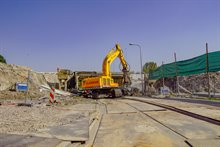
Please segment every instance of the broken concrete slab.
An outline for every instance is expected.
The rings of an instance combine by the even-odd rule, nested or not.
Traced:
[[[42,147],[50,145],[50,146],[54,146],[58,145],[61,141],[61,140],[53,138],[48,138],[38,137],[29,135],[25,135],[9,134],[0,134],[0,146],[11,147],[21,147],[25,146],[34,147],[40,146]]]
[[[117,103],[113,104],[108,104],[107,106],[107,110],[109,114],[113,114],[116,113],[114,114],[121,113],[136,113],[137,111],[133,108],[126,104],[122,103]]]
[[[220,145],[220,139],[204,139],[200,140],[194,139],[191,140],[192,139],[186,141],[192,146],[195,147],[219,147]]]
[[[169,111],[160,111],[154,112],[156,111],[151,111],[149,112],[144,112],[144,113],[160,122],[161,123],[175,131],[189,139],[209,139],[218,138],[216,137],[220,136],[220,127],[216,125],[210,124],[210,123],[195,119],[188,116],[183,115],[175,112]]]
[[[188,145],[184,142],[185,140],[169,130],[165,128],[162,128],[156,124],[151,122],[153,121],[149,118],[145,119],[137,113],[132,114],[126,113],[128,114],[109,114],[103,115],[103,117],[100,128],[98,132],[93,147],[97,147],[105,145],[114,147],[119,146],[127,147],[142,146],[153,146],[157,147],[162,146],[177,147],[175,146],[187,147]]]
[[[73,113],[75,114],[70,114],[65,117],[64,119],[68,119],[68,123],[63,124],[56,126],[52,126],[45,129],[42,129],[40,130],[36,133],[34,135],[42,137],[55,138],[62,140],[71,141],[84,141],[88,140],[89,136],[89,118],[83,113]]]

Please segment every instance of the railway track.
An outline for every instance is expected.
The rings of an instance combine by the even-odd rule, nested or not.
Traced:
[[[119,108],[118,112],[112,110],[110,109],[114,109],[111,104],[104,103],[102,102],[105,108],[105,114],[102,115],[105,116],[109,116],[114,118],[115,115],[118,115],[122,119],[116,121],[123,121],[121,120],[127,121],[123,119],[124,115],[133,115],[135,121],[135,115],[139,115],[152,125],[162,130],[162,132],[168,132],[167,134],[171,138],[172,138],[175,145],[174,146],[178,145],[183,146],[198,146],[202,145],[209,146],[218,146],[220,142],[220,138],[219,133],[220,135],[220,129],[219,127],[220,121],[209,117],[204,116],[184,110],[171,106],[150,101],[143,100],[132,98],[121,98],[123,99],[119,99],[109,100],[116,104],[115,105],[119,105],[125,104],[129,107],[136,111],[125,110]],[[184,130],[182,125],[177,126],[168,124],[166,122],[162,121],[156,117],[147,113],[160,113],[167,112],[167,109],[171,114],[173,111],[178,119],[178,113],[183,120],[186,118],[183,116],[190,117],[192,118],[188,120],[193,120],[192,122],[188,122],[186,130]],[[134,104],[127,101],[134,101],[143,104],[152,105],[161,108],[160,110],[154,110],[144,111],[137,107],[133,105]],[[102,141],[103,139],[99,137],[101,136],[105,138],[102,133],[103,127],[104,129],[106,125],[105,123],[100,123],[99,128],[97,129],[97,133],[92,145],[94,146],[98,146],[100,145],[95,142],[100,142],[100,138]],[[206,132],[207,130],[207,136],[205,137],[198,133],[202,132]],[[190,136],[195,129],[194,135],[196,136]],[[102,116],[102,121],[104,121],[107,118],[103,117]],[[138,126],[138,123],[131,126],[133,127]],[[213,132],[209,130],[217,130],[217,132]],[[114,130],[108,133],[113,133],[114,135]],[[209,128],[211,124],[211,126],[215,127],[214,128]],[[136,134],[133,132],[129,131],[128,132]],[[202,123],[201,120],[205,122],[206,123]],[[126,128],[129,130],[129,127]],[[127,131],[123,131],[121,132],[125,132]],[[98,129],[102,128],[101,130]],[[152,133],[147,132],[150,134]],[[212,132],[213,134],[209,133]],[[192,125],[189,124],[192,123]],[[198,126],[198,128],[195,127]],[[186,120],[188,119],[187,117]]]
[[[220,126],[220,120],[219,120],[205,116],[204,116],[194,113],[181,109],[171,106],[167,105],[154,102],[145,100],[143,100],[135,98],[125,98],[127,97],[123,98],[123,99],[132,100],[145,103],[157,106],[163,108],[173,111],[180,113],[184,115],[190,116],[190,117],[205,121],[209,123],[214,124]]]
[[[94,142],[96,138],[97,134],[101,124],[102,118],[103,120],[103,115],[108,113],[107,110],[107,104],[103,103],[105,102],[99,101],[98,100],[99,107],[97,108],[98,112],[97,116],[94,119],[89,126],[89,139],[90,140],[86,141],[85,146],[88,147],[92,147],[94,144]]]

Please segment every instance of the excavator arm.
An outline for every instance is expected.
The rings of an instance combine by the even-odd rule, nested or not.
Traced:
[[[119,50],[120,50],[120,55],[119,53],[118,57],[120,60],[123,67],[122,71],[124,72],[124,71],[128,72],[129,70],[128,64],[127,63],[124,57],[122,49],[121,49],[119,44],[116,44],[116,49]]]
[[[113,48],[106,56],[103,62],[102,68],[103,74],[103,76],[111,76],[111,73],[110,68],[111,64],[115,59],[116,58],[118,57],[119,58],[121,63],[123,67],[122,71],[128,71],[128,66],[127,62],[126,62],[124,57],[123,52],[119,44],[116,44],[116,49]]]

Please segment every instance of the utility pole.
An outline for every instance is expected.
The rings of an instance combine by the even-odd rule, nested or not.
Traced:
[[[165,86],[164,75],[164,62],[162,62],[162,70],[163,80],[162,78],[163,82],[163,88],[162,93],[164,93]]]
[[[30,75],[30,70],[28,70],[27,85],[27,89],[26,93],[25,104],[27,101],[28,93],[29,89],[29,85]],[[32,100],[32,99],[31,98],[31,100]]]
[[[176,53],[174,53],[175,63],[176,77],[176,89],[179,96],[179,82],[178,73],[177,65],[176,61],[177,63]]]
[[[215,86],[215,81],[216,83],[215,78],[216,77],[212,77],[214,81],[214,98],[215,96],[216,91]]]
[[[208,43],[206,43],[206,68],[208,83],[208,97],[212,97],[210,95],[210,82],[209,69],[209,64],[208,51]]]

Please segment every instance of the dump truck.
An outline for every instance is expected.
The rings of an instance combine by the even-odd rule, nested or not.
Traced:
[[[120,60],[122,66],[123,78],[123,85],[129,85],[130,82],[128,74],[129,70],[129,66],[126,61],[124,57],[123,52],[119,44],[117,44],[116,43],[115,48],[111,49],[104,59],[102,66],[102,75],[95,77],[90,77],[83,79],[82,83],[82,87],[84,91],[83,95],[84,97],[88,97],[97,98],[105,96],[106,97],[112,97],[110,98],[120,97],[126,93],[125,90],[124,86],[119,86],[119,84],[113,81],[112,74],[110,70],[111,63],[118,57]]]

